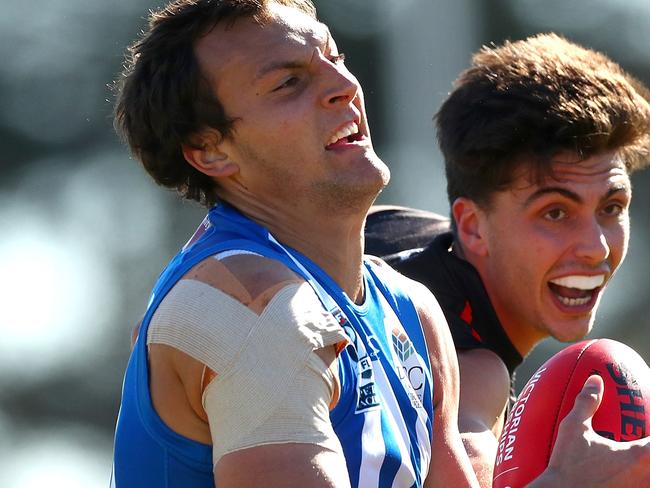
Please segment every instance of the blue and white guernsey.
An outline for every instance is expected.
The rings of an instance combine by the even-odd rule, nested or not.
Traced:
[[[342,444],[352,487],[421,487],[428,471],[431,452],[433,409],[433,385],[423,331],[415,307],[388,270],[364,260],[365,299],[362,305],[354,304],[336,283],[308,258],[279,244],[267,230],[227,205],[221,204],[212,209],[195,235],[162,273],[155,287],[125,374],[120,412],[116,428],[114,460],[113,485],[119,488],[142,487],[213,487],[211,447],[183,437],[169,429],[156,414],[149,395],[146,338],[149,322],[155,310],[169,290],[190,268],[207,257],[226,250],[247,250],[282,262],[310,283],[324,305],[338,320],[351,342],[339,355],[338,364],[341,389],[339,402],[330,414],[333,427]]]

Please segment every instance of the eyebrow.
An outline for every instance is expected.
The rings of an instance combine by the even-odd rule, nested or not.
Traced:
[[[583,198],[577,193],[562,187],[545,187],[540,189],[539,189],[530,195],[525,201],[523,206],[529,206],[537,200],[542,197],[549,194],[558,194],[577,203],[583,203]],[[601,201],[607,200],[609,198],[613,195],[620,192],[629,192],[630,188],[628,185],[618,185],[611,187],[601,199]]]
[[[252,82],[255,83],[273,71],[297,69],[305,67],[307,63],[303,61],[292,60],[283,60],[274,60],[262,66],[256,73]],[[333,39],[329,29],[325,24],[319,22],[318,24],[323,27],[326,35],[325,43],[328,47]]]
[[[270,73],[275,71],[282,70],[288,70],[300,68],[305,66],[305,63],[302,61],[298,61],[281,60],[277,61],[273,61],[264,65],[258,70],[253,79],[253,83],[256,83]]]

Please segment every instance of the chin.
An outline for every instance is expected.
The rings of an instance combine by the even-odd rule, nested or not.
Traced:
[[[364,184],[349,185],[350,184],[327,188],[326,198],[321,198],[319,206],[323,212],[341,217],[352,215],[358,215],[364,217],[383,187],[379,187],[376,183],[364,182]]]
[[[385,185],[389,182],[391,177],[391,173],[389,168],[379,156],[375,155],[375,165],[381,173],[383,177]]]
[[[352,194],[356,194],[358,199],[369,199],[374,200],[387,185],[390,180],[390,172],[380,159],[379,164],[373,165],[371,170],[358,178],[356,181],[351,178],[346,181],[343,185]]]
[[[577,323],[568,324],[560,330],[551,330],[551,336],[555,339],[561,342],[574,342],[582,339],[591,332],[593,325],[593,317]]]
[[[371,147],[365,153],[363,157],[365,160],[364,164],[367,171],[371,172],[373,174],[382,181],[382,185],[385,186],[389,182],[391,175],[389,167],[386,164],[374,151]]]

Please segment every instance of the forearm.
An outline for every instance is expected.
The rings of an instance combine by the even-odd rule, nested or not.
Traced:
[[[495,458],[498,444],[496,439],[490,430],[482,432],[477,432],[461,433],[463,444],[468,455],[473,469],[478,480],[479,484],[482,488],[491,488]]]
[[[460,388],[459,427],[464,445],[481,487],[491,488],[494,466],[498,445],[498,439],[503,424],[510,383],[510,376],[501,358],[490,351],[482,349],[463,351],[458,353],[461,381]]]
[[[428,488],[435,487],[478,487],[479,483],[463,443],[463,440],[457,426],[458,424],[456,413],[451,409],[454,405],[452,401],[451,405],[444,403],[435,411],[432,451],[432,455],[428,477],[424,486]]]

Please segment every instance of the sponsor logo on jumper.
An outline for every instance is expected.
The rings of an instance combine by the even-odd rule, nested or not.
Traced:
[[[424,392],[424,369],[413,345],[411,341],[404,331],[397,327],[392,328],[392,343],[396,356],[400,359],[400,364],[395,364],[395,370],[404,387],[413,407],[416,408],[423,408],[422,404]]]
[[[402,362],[405,362],[415,351],[411,341],[405,333],[396,328],[392,332],[392,340],[393,346],[397,355]]]
[[[359,397],[356,412],[366,411],[371,408],[380,405],[377,401],[375,392],[374,383],[371,383],[366,385],[359,388]]]
[[[357,402],[355,413],[361,413],[380,406],[375,384],[372,361],[377,359],[375,352],[372,345],[374,338],[369,336],[368,340],[370,345],[371,354],[368,353],[364,344],[350,323],[344,320],[342,326],[346,334],[350,340],[350,344],[347,348],[348,353],[353,362],[353,367],[356,372],[357,380]]]
[[[340,326],[344,328],[344,330],[348,321],[346,317],[340,308],[336,308],[332,313],[333,316]]]

